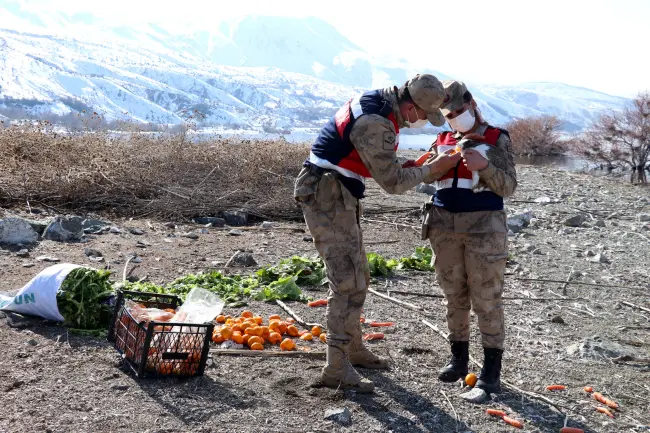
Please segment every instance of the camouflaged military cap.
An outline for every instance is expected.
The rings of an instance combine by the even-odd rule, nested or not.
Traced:
[[[466,86],[462,81],[446,80],[443,83],[446,95],[440,109],[445,116],[451,112],[461,109],[464,103],[469,102],[471,95]]]
[[[439,109],[445,97],[444,89],[442,84],[435,76],[428,74],[419,74],[407,81],[406,86],[412,99],[415,104],[427,113],[427,118],[432,125],[441,126],[445,123],[445,119]]]

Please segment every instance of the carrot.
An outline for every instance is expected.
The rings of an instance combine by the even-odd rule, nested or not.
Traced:
[[[561,430],[560,428],[560,433],[584,433],[584,430],[578,428],[564,427]]]
[[[382,333],[373,333],[369,334],[365,334],[363,338],[363,339],[367,341],[372,340],[380,340],[384,338],[384,334]]]
[[[616,409],[618,408],[618,404],[611,400],[605,397],[600,393],[594,391],[593,395],[595,400],[599,401],[599,402],[604,404],[611,408]]]
[[[506,413],[504,411],[495,409],[487,409],[486,412],[488,415],[497,416],[502,418],[502,417],[506,416]]]
[[[359,319],[360,323],[365,323],[365,319],[366,318],[362,317]]]
[[[514,419],[507,416],[503,416],[502,418],[504,422],[517,428],[523,428],[523,423],[519,421]]]
[[[552,391],[561,390],[565,390],[566,388],[566,386],[562,385],[549,385],[548,387],[547,385],[547,390]]]
[[[317,300],[309,302],[308,305],[310,307],[328,306],[328,301],[325,299],[319,299],[321,300]]]
[[[392,322],[372,322],[368,324],[372,327],[387,327],[392,326],[396,323]]]
[[[614,416],[608,409],[600,407],[597,407],[596,409],[597,411],[602,413],[605,414],[611,418],[614,418]]]
[[[584,391],[588,393],[592,393],[593,391],[593,387],[589,386],[585,386],[584,389]]]
[[[422,166],[425,161],[431,156],[431,154],[430,152],[426,152],[415,161],[416,166]]]

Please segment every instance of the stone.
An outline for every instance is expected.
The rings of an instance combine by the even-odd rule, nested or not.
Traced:
[[[25,249],[20,249],[16,254],[16,256],[23,258],[25,258],[29,257],[29,250]]]
[[[145,234],[146,233],[142,230],[137,228],[129,228],[129,233],[133,235],[140,236]]]
[[[76,216],[68,217],[56,216],[46,229],[43,235],[44,239],[60,242],[80,241],[84,233],[82,222],[83,222],[83,218]]]
[[[552,201],[549,197],[545,196],[543,196],[533,200],[537,203],[543,205],[550,204]]]
[[[571,227],[580,227],[586,221],[586,217],[582,214],[577,214],[575,215],[570,217],[566,219],[563,223],[565,225]]]
[[[115,234],[120,234],[121,232],[121,231],[118,227],[112,226],[114,227],[110,227],[109,232]]]
[[[460,397],[469,402],[476,404],[480,404],[488,399],[488,395],[484,389],[478,388],[472,388],[470,391],[459,395]]]
[[[40,236],[42,236],[45,230],[51,221],[48,219],[46,220],[27,220],[27,221],[31,226],[38,234]]]
[[[163,226],[169,229],[174,229],[176,228],[176,224],[172,222],[166,222],[168,223],[164,223]]]
[[[103,255],[100,251],[93,249],[89,248],[85,248],[84,252],[87,257],[103,257]]]
[[[596,335],[597,336],[587,337],[574,344],[567,347],[566,350],[568,355],[579,358],[601,360],[604,358],[614,358],[627,355],[632,356],[636,354],[617,343]]]
[[[226,222],[223,218],[215,217],[200,217],[196,218],[193,219],[195,223],[207,226],[216,227],[221,227],[225,226]]]
[[[195,233],[191,232],[186,233],[182,234],[183,237],[195,240],[199,239],[199,235]]]
[[[415,187],[415,191],[419,193],[422,193],[427,195],[431,195],[435,194],[437,189],[436,188],[433,184],[421,183]]]
[[[526,244],[522,247],[522,251],[530,253],[531,253],[538,249],[537,248],[535,245],[531,244]]]
[[[23,262],[22,267],[26,268],[30,268],[34,266],[35,266],[35,264],[30,262],[26,262],[28,263],[24,263]]]
[[[532,211],[525,211],[525,212],[513,215],[507,218],[507,225],[508,229],[515,233],[519,232],[524,228],[528,227],[533,216]]]
[[[35,243],[38,241],[39,235],[26,220],[14,217],[11,217],[0,220],[0,244],[15,245],[22,244],[26,245]]]
[[[600,219],[599,219],[595,221],[594,226],[598,227],[602,227],[602,228],[606,227],[606,224],[604,220]]]
[[[231,226],[242,226],[248,224],[248,213],[241,211],[222,211],[222,216],[226,223]]]
[[[242,251],[238,251],[233,257],[230,264],[237,265],[246,267],[255,266],[258,264],[251,253]]]
[[[37,261],[52,262],[58,262],[61,260],[55,257],[45,256],[40,256],[36,258]]]
[[[551,320],[552,323],[561,324],[565,324],[565,322],[563,318],[559,315],[555,315]]]
[[[308,242],[313,242],[313,238],[311,236],[307,235],[303,236],[303,241]]]
[[[347,425],[351,424],[351,417],[352,415],[348,408],[335,408],[333,409],[329,409],[325,411],[324,419],[326,420],[335,422],[343,425]]]
[[[591,250],[587,250],[585,254],[588,256],[586,257],[593,257],[597,254],[595,252]]]
[[[269,221],[265,221],[261,224],[260,228],[263,230],[269,230],[274,228],[273,223]]]
[[[646,213],[642,213],[637,215],[637,220],[640,222],[650,222],[650,214]]]
[[[27,341],[27,344],[33,346],[37,346],[38,344],[37,340],[31,339]]]
[[[233,229],[234,230],[230,230],[228,234],[231,236],[239,236],[243,235],[243,232],[239,230]]]
[[[131,387],[128,385],[113,385],[111,388],[111,389],[119,391],[126,391]]]
[[[592,261],[591,262],[607,264],[608,264],[612,262],[602,253],[598,253],[588,260]]]
[[[82,220],[82,226],[84,233],[91,234],[96,234],[105,231],[109,230],[111,222],[95,219],[90,218]]]
[[[89,261],[97,263],[104,262],[104,257],[89,257]]]

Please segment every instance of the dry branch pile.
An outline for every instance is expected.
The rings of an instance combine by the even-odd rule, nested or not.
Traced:
[[[60,134],[45,124],[0,128],[0,205],[12,206],[19,202],[44,205],[62,210],[110,212],[118,216],[139,216],[187,218],[204,215],[217,215],[221,210],[244,209],[253,215],[270,218],[301,218],[301,213],[293,198],[293,182],[309,152],[309,147],[278,141],[255,141],[232,139],[216,139],[198,144],[190,144],[183,133],[138,133],[119,135],[100,132]]]

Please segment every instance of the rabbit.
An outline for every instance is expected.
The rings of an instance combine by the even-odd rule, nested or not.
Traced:
[[[476,151],[498,168],[503,170],[507,170],[507,156],[505,150],[498,147],[485,143],[485,137],[475,134],[470,134],[460,140],[457,144],[456,150],[464,154],[465,151],[469,149]],[[477,193],[490,189],[480,178],[478,171],[472,171],[472,192]]]

